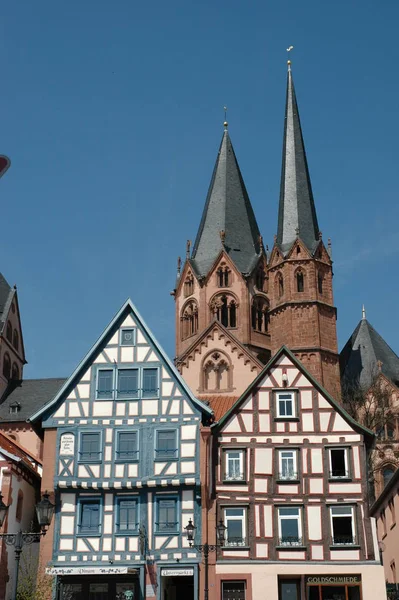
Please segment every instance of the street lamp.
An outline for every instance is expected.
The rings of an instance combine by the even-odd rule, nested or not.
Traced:
[[[204,600],[208,600],[209,593],[208,580],[208,575],[209,565],[208,561],[209,557],[209,552],[216,552],[218,548],[223,547],[225,542],[225,533],[227,529],[222,520],[220,520],[216,528],[217,536],[217,544],[209,544],[207,543],[198,545],[194,543],[196,527],[190,518],[188,524],[184,529],[185,529],[189,546],[195,548],[204,555],[205,574],[204,589]]]
[[[54,512],[55,506],[49,501],[49,494],[45,492],[41,500],[36,506],[36,513],[41,532],[30,533],[19,531],[17,534],[7,533],[0,534],[0,539],[4,540],[6,544],[15,548],[15,575],[13,589],[12,599],[16,600],[17,595],[19,568],[20,559],[22,551],[24,545],[29,545],[35,542],[39,542],[42,536],[46,534],[47,529],[50,525]],[[3,524],[10,506],[4,504],[2,495],[0,491],[0,528]]]

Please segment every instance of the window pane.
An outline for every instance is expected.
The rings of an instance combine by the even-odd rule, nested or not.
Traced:
[[[158,369],[155,368],[151,369],[143,369],[143,396],[154,396],[158,395]]]
[[[83,460],[100,460],[100,433],[81,433],[81,441],[80,458]]]
[[[228,544],[235,545],[233,544],[241,545],[243,541],[243,520],[235,520],[227,519],[227,538]]]
[[[136,515],[137,509],[137,500],[119,500],[119,531],[135,530],[137,523]]]
[[[331,463],[331,477],[344,477],[348,475],[346,471],[345,458],[345,449],[330,449]]]
[[[116,600],[135,600],[136,597],[135,592],[135,585],[132,581],[131,583],[116,583]]]
[[[177,450],[176,445],[176,430],[167,430],[165,431],[157,431],[157,442],[156,453],[157,457],[170,458],[175,458]]]
[[[244,509],[242,508],[226,508],[225,510],[225,514],[227,517],[230,516],[240,516],[240,517],[244,516]]]
[[[108,600],[109,596],[108,591],[108,584],[106,583],[91,583],[89,589],[89,600]]]
[[[61,583],[61,600],[83,600],[82,588],[82,584],[73,584]]]
[[[322,600],[346,600],[345,587],[341,586],[322,586]]]
[[[333,542],[336,544],[352,544],[354,541],[353,537],[352,522],[352,516],[346,517],[338,517],[336,516],[332,518],[333,524]]]
[[[97,392],[98,398],[107,398],[112,397],[113,385],[113,370],[98,370],[98,387]]]
[[[171,530],[175,530],[177,525],[177,503],[176,499],[166,499],[158,501],[158,529],[161,531]]]
[[[280,580],[280,584],[281,600],[299,600],[299,582],[287,580],[288,581]]]
[[[138,393],[138,369],[119,369],[118,372],[118,398],[137,397]]]
[[[351,515],[352,513],[352,507],[350,506],[340,506],[336,507],[331,507],[332,514],[335,515]]]
[[[292,507],[288,508],[283,507],[279,508],[279,512],[280,516],[299,516],[299,508]]]
[[[245,582],[241,581],[231,581],[227,582],[222,582],[222,600],[245,600]]]
[[[120,432],[118,438],[118,448],[117,455],[119,459],[133,459],[137,458],[137,432]]]
[[[81,503],[81,521],[80,523],[82,532],[88,532],[94,533],[98,532],[99,526],[99,517],[100,515],[99,510],[100,506],[98,501],[86,501]]]

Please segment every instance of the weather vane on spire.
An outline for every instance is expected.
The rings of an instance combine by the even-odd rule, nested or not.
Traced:
[[[226,129],[228,128],[227,115],[227,106],[224,106],[224,128]]]
[[[295,48],[292,45],[287,48],[287,53],[289,53]],[[289,71],[290,69],[291,61],[289,57],[291,55],[288,55],[288,59],[287,61]]]

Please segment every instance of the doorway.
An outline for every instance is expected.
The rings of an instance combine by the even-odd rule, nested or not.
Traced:
[[[168,576],[166,577],[162,577],[161,600],[194,600],[194,576]]]

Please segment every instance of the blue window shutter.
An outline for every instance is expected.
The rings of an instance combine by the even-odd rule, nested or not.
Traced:
[[[143,371],[143,395],[148,396],[158,395],[158,368],[145,368]]]
[[[126,398],[137,397],[138,393],[138,369],[118,369],[118,398]]]
[[[101,369],[98,371],[97,392],[97,398],[112,398],[113,392],[113,369]]]

